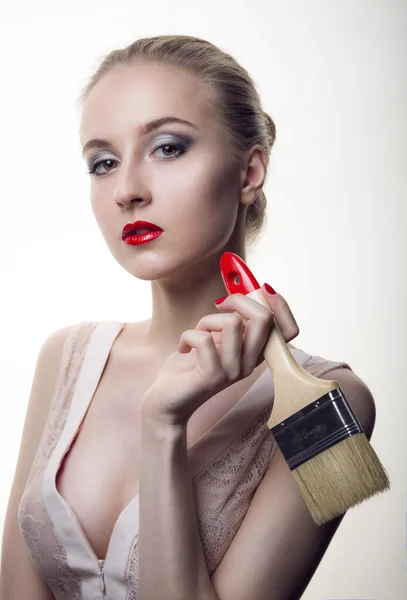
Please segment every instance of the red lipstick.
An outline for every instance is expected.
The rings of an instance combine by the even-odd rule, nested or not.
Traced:
[[[122,240],[126,243],[132,245],[138,245],[147,243],[159,237],[163,231],[159,226],[149,222],[140,220],[126,225],[125,226],[122,231]]]

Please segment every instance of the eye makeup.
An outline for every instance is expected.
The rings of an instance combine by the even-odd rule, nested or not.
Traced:
[[[166,161],[174,160],[180,157],[190,148],[194,141],[190,136],[173,136],[171,137],[163,138],[155,143],[151,152],[152,155],[159,150],[167,148],[174,149],[174,148],[179,152],[170,156],[161,155],[158,159]],[[89,169],[87,173],[96,177],[100,177],[106,173],[99,174],[96,170],[98,167],[104,163],[111,162],[116,163],[118,161],[105,155],[105,157],[101,159],[101,155],[97,155],[90,162]]]

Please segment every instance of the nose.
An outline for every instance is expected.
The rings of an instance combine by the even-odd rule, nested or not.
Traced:
[[[126,208],[126,209],[130,208],[132,204],[136,204],[139,206],[148,205],[151,201],[150,197],[146,193],[143,197],[139,196],[127,195],[126,196],[122,195],[119,197],[115,197],[115,202],[119,208]]]
[[[114,201],[120,209],[129,209],[135,204],[138,206],[148,205],[151,201],[151,195],[145,186],[141,183],[140,179],[135,172],[136,170],[129,166],[125,172],[124,168],[117,181],[114,190]]]

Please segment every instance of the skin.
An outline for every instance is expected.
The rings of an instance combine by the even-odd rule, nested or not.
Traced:
[[[168,403],[168,389],[174,393],[171,415],[180,408],[181,423],[203,398],[198,386],[209,386],[208,396],[219,385],[235,382],[243,333],[238,315],[249,318],[245,331],[249,329],[242,377],[250,370],[272,323],[269,312],[250,299],[236,293],[228,298],[217,313],[213,301],[226,293],[219,271],[219,260],[224,251],[233,251],[245,260],[244,225],[246,210],[261,190],[266,175],[264,150],[255,146],[245,153],[241,168],[231,167],[224,130],[203,102],[198,80],[192,74],[148,64],[119,68],[100,80],[85,102],[81,132],[82,145],[93,137],[109,139],[109,149],[89,151],[85,156],[88,165],[92,159],[115,160],[100,179],[91,178],[91,207],[112,255],[134,277],[150,281],[153,304],[152,319],[129,324],[122,332],[126,358],[135,359],[142,344],[143,358],[162,357],[165,364],[155,382],[152,396],[163,390]],[[247,599],[262,600],[271,593],[278,600],[299,598],[319,563],[342,517],[319,528],[314,524],[280,450],[276,449],[239,530],[215,572],[209,577],[198,528],[187,453],[186,427],[158,427],[155,412],[152,420],[142,418],[140,493],[140,587],[142,598]],[[58,335],[42,356],[33,391],[16,474],[5,529],[4,574],[0,583],[0,598],[50,599],[50,590],[37,574],[23,544],[16,519],[18,506],[38,444],[55,384],[49,374],[58,373],[57,362],[65,336]],[[370,439],[374,423],[374,403],[369,389],[354,373],[339,368],[320,378],[337,380]],[[165,232],[151,244],[130,247],[120,240],[124,224],[141,218],[160,225]],[[271,296],[262,290],[277,320],[286,343],[298,335],[299,328],[284,298],[279,294]],[[195,122],[199,131],[192,133],[184,126],[168,125],[139,140],[134,131],[143,122],[167,115],[175,115]],[[153,142],[173,144],[183,131],[194,139],[187,152],[174,160],[164,158],[162,149],[152,152]],[[168,368],[171,360],[177,361],[178,373]],[[183,376],[182,391],[173,385]],[[219,328],[223,334],[224,349],[219,345]],[[207,334],[208,330],[214,339],[219,356]],[[175,352],[181,338],[181,353]],[[198,350],[188,355],[188,346]]]
[[[203,98],[204,94],[198,78],[194,74],[171,67],[140,63],[129,66],[121,66],[104,76],[92,90],[84,103],[80,133],[82,147],[91,138],[102,138],[111,142],[107,149],[90,149],[84,156],[88,167],[97,161],[112,159],[96,168],[101,177],[91,176],[91,206],[99,227],[113,256],[135,278],[151,281],[152,315],[148,321],[127,324],[121,335],[121,341],[127,348],[142,345],[145,353],[163,360],[176,350],[183,332],[195,328],[201,317],[217,312],[213,300],[227,294],[219,270],[219,259],[225,251],[235,252],[245,260],[244,224],[248,207],[260,192],[264,183],[266,158],[263,148],[257,145],[244,153],[241,167],[234,166],[229,158],[227,140],[223,124],[217,120]],[[124,243],[120,237],[123,226],[138,219],[147,220],[160,226],[165,232],[149,245],[133,246]],[[167,124],[143,137],[138,137],[135,132],[142,123],[168,115],[175,116],[192,122],[199,128],[195,131],[186,125]],[[278,295],[277,306],[287,342],[297,334],[297,325],[284,299]],[[182,143],[186,135],[192,140],[183,154],[174,144]],[[154,150],[162,142],[173,146]]]
[[[81,146],[93,138],[109,139],[109,148],[85,152],[88,167],[97,160],[114,159],[112,163],[96,166],[102,176],[91,178],[91,203],[93,212],[110,251],[119,263],[136,278],[150,281],[152,297],[152,318],[142,323],[131,323],[122,332],[122,341],[127,349],[127,357],[131,362],[132,348],[143,348],[143,355],[160,364],[158,375],[142,400],[142,434],[140,484],[145,493],[140,496],[140,590],[144,597],[211,598],[219,597],[209,576],[198,531],[186,450],[186,424],[193,413],[209,398],[249,374],[264,361],[261,351],[274,319],[269,310],[241,294],[234,294],[218,307],[213,304],[216,298],[227,295],[219,268],[220,258],[225,251],[235,252],[245,261],[244,224],[248,207],[261,191],[266,173],[266,158],[263,148],[255,146],[245,153],[239,166],[231,163],[225,129],[204,101],[204,93],[196,76],[184,71],[155,65],[139,64],[120,68],[102,78],[93,89],[85,102],[81,130]],[[143,218],[160,226],[165,232],[151,243],[139,246],[126,245],[120,238],[123,225]],[[299,329],[285,300],[278,294],[272,296],[263,291],[277,319],[286,342],[298,335]],[[142,123],[168,115],[179,117],[195,123],[197,130],[176,124],[166,125],[140,139],[135,133]],[[177,143],[183,133],[189,135],[191,142],[186,151],[173,160],[165,157],[178,153],[177,147],[157,148],[159,143]],[[159,464],[170,477],[161,481],[158,495],[156,481],[151,479]],[[183,536],[173,535],[182,520]],[[241,317],[249,319],[244,328]],[[156,564],[161,564],[159,580]],[[163,543],[164,531],[168,537]]]

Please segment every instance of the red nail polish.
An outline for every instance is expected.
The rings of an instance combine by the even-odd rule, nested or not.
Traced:
[[[216,301],[215,299],[215,304],[219,304],[223,302],[227,297],[227,296],[223,297],[219,297]]]
[[[266,283],[264,283],[264,287],[268,293],[269,292],[271,294],[276,294],[275,290],[268,284]]]

